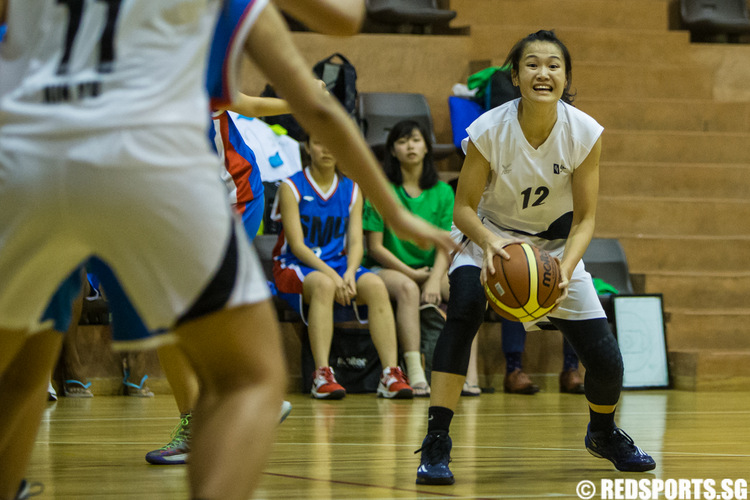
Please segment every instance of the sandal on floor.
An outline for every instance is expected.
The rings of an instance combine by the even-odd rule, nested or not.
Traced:
[[[429,385],[425,382],[420,382],[422,383],[412,384],[413,394],[414,397],[430,397],[430,389]]]
[[[65,397],[78,398],[89,398],[93,397],[93,393],[90,389],[91,385],[91,382],[85,383],[75,379],[69,379],[64,381],[63,388]]]
[[[25,500],[31,497],[41,495],[44,491],[44,484],[37,482],[29,482],[25,479],[23,479],[16,494],[15,499],[18,500]]]
[[[154,395],[152,391],[147,387],[145,386],[145,382],[148,378],[148,375],[144,375],[141,380],[139,385],[134,384],[128,380],[129,372],[125,370],[125,375],[123,381],[127,395],[135,397],[153,397]]]
[[[50,380],[48,387],[48,401],[51,402],[56,402],[58,399],[57,393],[51,381]]]
[[[481,395],[481,388],[477,385],[471,385],[465,381],[461,392],[461,396],[466,396],[473,397]]]

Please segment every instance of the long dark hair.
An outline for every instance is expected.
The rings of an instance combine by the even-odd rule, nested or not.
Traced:
[[[570,92],[570,88],[572,80],[572,62],[570,54],[567,48],[552,30],[541,30],[534,33],[530,34],[516,43],[511,50],[508,55],[503,66],[510,66],[513,73],[517,75],[519,71],[521,57],[525,49],[530,43],[538,41],[553,43],[560,48],[564,59],[566,80],[566,85],[560,100],[571,105],[576,94]]]
[[[392,151],[395,144],[401,138],[411,136],[414,130],[418,130],[421,134],[426,144],[427,151],[423,161],[422,173],[419,180],[419,187],[424,190],[428,189],[434,186],[439,180],[437,172],[435,168],[432,153],[433,147],[428,133],[421,124],[413,120],[408,119],[398,122],[391,130],[387,138],[385,150],[384,163],[384,171],[390,182],[398,186],[403,185],[403,179],[400,162],[393,154]]]

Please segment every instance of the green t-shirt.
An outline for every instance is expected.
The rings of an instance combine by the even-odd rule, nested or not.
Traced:
[[[454,201],[454,194],[452,189],[446,182],[438,181],[436,185],[429,189],[424,191],[417,197],[413,198],[408,195],[402,186],[392,186],[399,201],[412,213],[430,222],[440,228],[448,231],[451,229]],[[363,231],[383,232],[383,245],[404,263],[413,268],[418,268],[426,266],[433,267],[436,249],[423,250],[411,242],[400,239],[388,228],[384,227],[384,220],[370,202],[366,200],[363,213]],[[366,255],[363,264],[367,267],[380,265],[377,261]]]

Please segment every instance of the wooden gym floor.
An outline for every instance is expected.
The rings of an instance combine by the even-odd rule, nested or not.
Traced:
[[[423,486],[414,484],[418,458],[413,452],[419,447],[425,431],[429,400],[389,401],[370,395],[350,395],[340,402],[317,401],[299,393],[287,396],[295,407],[287,420],[278,428],[277,442],[255,499],[511,499],[578,498],[575,490],[580,481],[590,480],[598,487],[603,479],[714,479],[719,486],[723,479],[750,481],[750,393],[730,392],[639,391],[623,393],[617,421],[659,464],[652,474],[619,473],[607,461],[590,456],[582,445],[588,417],[584,397],[547,391],[534,396],[485,394],[477,398],[463,398],[451,426],[454,443],[452,469],[457,480],[454,486]],[[176,421],[176,407],[171,396],[157,396],[151,400],[110,395],[86,399],[63,398],[50,405],[44,417],[27,479],[44,483],[45,491],[39,498],[80,499],[187,499],[185,466],[151,466],[144,461],[145,452],[165,444]]]

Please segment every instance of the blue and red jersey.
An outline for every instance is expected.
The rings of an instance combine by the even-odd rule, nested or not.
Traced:
[[[323,192],[313,179],[308,167],[283,181],[290,186],[299,205],[300,220],[306,245],[314,251],[316,255],[324,261],[329,261],[345,255],[347,244],[347,232],[350,214],[359,194],[359,186],[348,177],[337,175],[327,192]],[[290,250],[283,231],[273,252],[275,262],[283,267],[289,264],[301,263]],[[275,205],[272,217],[276,219],[281,218]]]

